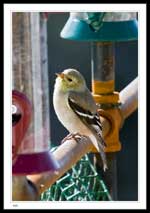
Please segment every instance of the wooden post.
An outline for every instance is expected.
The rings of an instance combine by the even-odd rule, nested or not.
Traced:
[[[33,111],[32,116],[32,121],[28,130],[27,134],[34,134],[35,139],[30,140],[29,143],[22,143],[19,149],[19,153],[29,154],[29,155],[35,152],[42,152],[47,148],[49,151],[49,146],[48,141],[50,141],[49,126],[49,111],[48,74],[47,51],[47,24],[39,12],[13,12],[12,15],[12,62],[13,66],[12,75],[12,80],[13,90],[17,90],[23,93],[28,97],[31,102]],[[18,199],[22,200],[26,199],[33,200],[38,196],[34,196],[35,190],[31,183],[26,180],[26,176],[23,174],[13,174],[12,181],[12,185],[13,189],[12,198],[14,200]],[[32,192],[32,196],[30,196]]]

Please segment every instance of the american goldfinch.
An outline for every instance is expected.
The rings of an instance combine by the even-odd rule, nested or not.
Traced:
[[[73,136],[79,135],[88,136],[100,154],[103,162],[103,166],[104,172],[107,168],[107,162],[105,153],[104,148],[106,145],[102,137],[102,128],[99,116],[97,112],[97,107],[95,102],[91,93],[88,89],[84,78],[81,73],[74,69],[67,69],[60,73],[56,73],[57,77],[55,83],[53,97],[53,101],[54,109],[59,120],[66,129],[70,132],[70,136],[75,137]]]

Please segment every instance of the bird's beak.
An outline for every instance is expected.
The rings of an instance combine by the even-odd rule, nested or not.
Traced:
[[[58,76],[56,77],[59,77],[63,79],[65,75],[64,73],[54,73]]]

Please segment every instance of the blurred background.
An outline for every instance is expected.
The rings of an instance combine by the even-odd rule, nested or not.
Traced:
[[[68,68],[73,68],[79,70],[84,76],[86,80],[88,88],[91,90],[91,71],[90,48],[90,42],[80,42],[67,40],[60,38],[60,33],[66,22],[69,16],[69,13],[50,13],[48,20],[48,57],[49,79],[50,108],[51,126],[51,140],[52,146],[59,145],[61,141],[68,133],[65,129],[59,122],[55,114],[52,101],[52,98],[56,72],[60,72]],[[117,165],[118,197],[118,201],[134,201],[138,199],[138,115],[137,110],[126,120],[120,132],[120,139],[122,146],[121,151],[116,153],[117,157]],[[115,83],[116,91],[120,91],[130,83],[138,74],[138,41],[131,41],[129,42],[120,42],[116,43],[115,48],[116,55],[115,76]]]

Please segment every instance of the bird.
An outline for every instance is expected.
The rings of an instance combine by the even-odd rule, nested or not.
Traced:
[[[83,76],[77,69],[69,68],[60,73],[56,73],[57,76],[55,80],[53,95],[53,102],[54,110],[58,119],[63,126],[68,130],[70,134],[65,138],[65,140],[78,137],[85,136],[89,137],[91,141],[97,150],[100,154],[103,164],[103,169],[105,172],[107,168],[108,170],[106,155],[104,151],[106,144],[102,136],[102,127],[99,114],[98,116],[97,106],[91,93],[86,84],[85,78]]]

